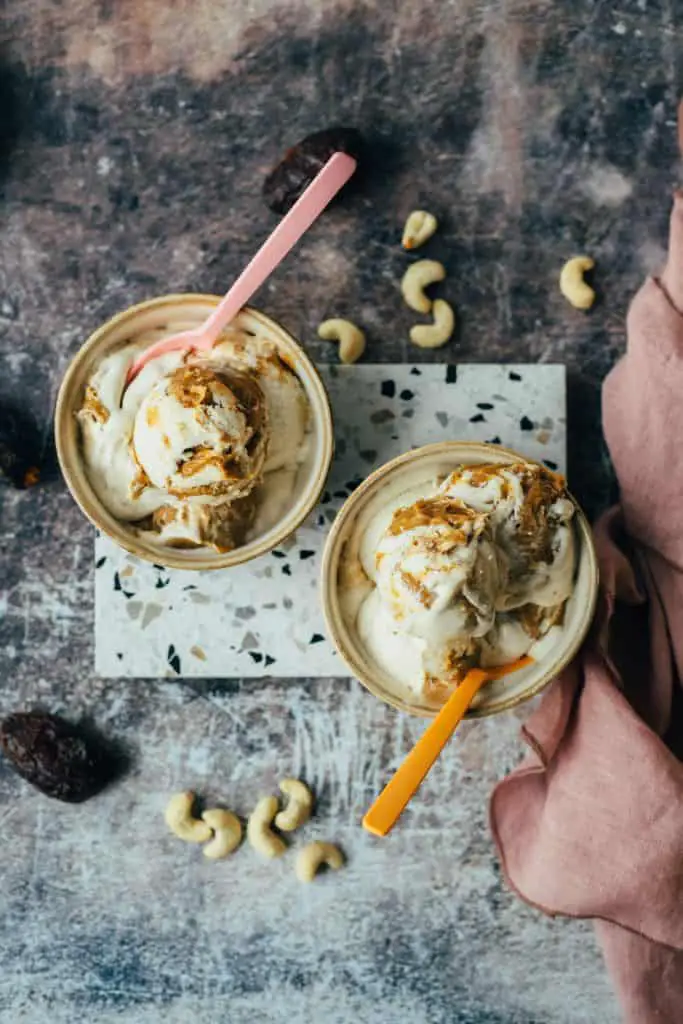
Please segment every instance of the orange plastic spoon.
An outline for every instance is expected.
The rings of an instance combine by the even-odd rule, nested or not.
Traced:
[[[514,662],[494,668],[470,670],[415,745],[363,818],[363,828],[376,835],[383,836],[388,834],[411,799],[414,795],[463,717],[479,689],[489,680],[501,678],[532,663],[533,659],[527,656]]]

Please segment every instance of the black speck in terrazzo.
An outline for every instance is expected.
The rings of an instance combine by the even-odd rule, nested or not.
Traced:
[[[330,523],[334,521],[337,513],[334,509],[325,509],[324,514],[326,520]]]
[[[412,407],[407,409],[404,409],[402,413],[402,418],[409,419],[413,418],[415,411]]]
[[[265,655],[265,667],[268,667],[275,663],[276,659],[269,655]]]
[[[116,656],[118,660],[123,660],[123,653],[119,652],[117,652]]]
[[[322,504],[326,504],[330,502],[331,500],[331,494],[329,491],[325,490],[322,495],[321,502]]]
[[[95,564],[95,568],[98,569],[102,567],[105,563],[107,559],[106,556],[102,556],[97,560]]]
[[[348,496],[347,492],[344,490],[339,490],[334,492],[334,497],[343,500],[345,500]]]
[[[242,607],[236,608],[234,613],[236,618],[245,621],[255,617],[257,613],[255,608],[251,606]]]
[[[273,550],[271,553],[273,557],[280,559],[282,559],[286,557],[286,553],[278,550]]]
[[[388,409],[381,409],[371,414],[370,421],[375,425],[381,425],[396,418],[394,412]]]
[[[360,457],[365,461],[372,464],[376,461],[378,454],[376,450],[372,449],[365,450],[361,450],[359,453]]]
[[[543,464],[551,470],[556,472],[558,468],[558,464],[552,460],[546,460],[543,460]]]
[[[523,431],[530,431],[534,429],[534,425],[533,421],[526,416],[523,416],[520,420],[520,429]]]
[[[410,371],[410,374],[416,376],[420,376],[423,372],[416,367],[412,367]]]
[[[353,491],[363,482],[364,478],[365,477],[357,476],[351,480],[346,482],[345,486],[349,492],[349,493]]]
[[[290,578],[292,574],[290,565],[288,563],[282,566],[282,573]]]
[[[277,604],[274,602],[270,602],[263,604],[262,607],[265,610],[274,610],[277,608]]]
[[[474,423],[479,423],[486,422],[486,418],[483,413],[478,413],[471,417],[470,418],[469,422]]]
[[[509,379],[512,381],[520,382],[522,380],[522,376],[514,371],[510,371],[508,375]]]
[[[119,591],[128,599],[134,597],[134,592],[130,592],[125,589],[122,584],[119,573],[115,572],[114,576],[113,587],[114,591]]]
[[[395,397],[396,389],[396,383],[392,380],[387,380],[382,382],[381,387],[381,393],[384,397],[391,398]]]
[[[491,403],[485,402],[477,403],[477,408],[484,411],[492,410],[495,406]]]
[[[284,598],[283,599],[283,608],[290,610],[293,608],[293,602],[291,598],[286,597]]]
[[[392,434],[391,436],[391,440],[396,441],[400,440],[399,439],[399,435],[395,434]]]
[[[400,396],[401,400],[408,401],[412,400],[414,397],[414,392],[408,389],[401,390]]]
[[[196,585],[191,584],[183,587],[183,591],[192,591],[197,589]]]
[[[175,649],[174,645],[170,645],[167,652],[167,661],[170,667],[179,675],[181,674],[181,661]]]
[[[259,652],[249,651],[248,653],[252,660],[257,664],[263,662],[263,654]]]
[[[311,638],[309,642],[310,645],[316,644],[324,641],[325,637],[320,634],[314,633]]]
[[[169,577],[165,579],[158,577],[155,583],[155,589],[162,589],[168,586],[171,581]]]
[[[319,515],[317,519],[317,525],[320,529],[326,525],[326,521],[324,515]]]
[[[442,411],[440,411],[435,413],[435,416],[440,425],[444,428],[448,425],[448,414]]]
[[[165,567],[161,565],[155,564],[153,564],[153,568],[154,568],[159,571],[163,572],[165,571]]]
[[[306,549],[300,551],[299,556],[301,560],[306,560],[311,558],[315,556],[315,551]]]
[[[446,383],[451,384],[455,384],[457,381],[457,366],[453,364],[448,364],[446,370]]]
[[[500,437],[496,435],[496,436],[490,439],[487,443],[492,444],[499,445],[502,443]]]

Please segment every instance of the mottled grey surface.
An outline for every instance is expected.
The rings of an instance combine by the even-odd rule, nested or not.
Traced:
[[[405,359],[410,316],[397,297],[402,255],[396,243],[403,217],[417,203],[434,210],[444,222],[430,249],[449,266],[448,293],[460,312],[456,342],[433,360],[565,360],[570,372],[570,471],[581,499],[595,511],[610,493],[598,428],[598,384],[623,346],[627,300],[664,251],[668,196],[677,174],[673,124],[683,51],[678,0],[474,0],[231,2],[224,0],[18,0],[2,6],[0,93],[0,340],[4,356],[0,396],[17,398],[40,420],[49,462],[49,425],[55,389],[72,353],[100,320],[137,299],[172,290],[221,291],[274,221],[258,199],[262,174],[285,143],[330,121],[349,120],[373,138],[374,159],[365,185],[325,217],[257,299],[320,356],[313,327],[330,313],[350,314],[369,328],[369,360]],[[381,844],[358,830],[358,815],[420,728],[376,703],[351,682],[139,684],[97,680],[92,673],[92,534],[56,477],[34,493],[2,496],[2,710],[37,704],[88,715],[130,746],[134,765],[124,782],[80,809],[52,804],[3,771],[0,1019],[5,1022],[160,1021],[415,1022],[419,1024],[610,1024],[618,1018],[588,926],[542,919],[513,900],[501,886],[485,822],[486,793],[519,756],[515,716],[465,728],[394,838]],[[347,871],[304,892],[294,884],[289,857],[271,869],[242,851],[231,864],[205,865],[199,853],[167,837],[160,816],[167,792],[189,784],[244,811],[281,772],[304,770],[320,790],[320,832],[343,841],[351,857]],[[559,267],[577,249],[597,257],[600,304],[587,316],[568,308],[555,288]]]

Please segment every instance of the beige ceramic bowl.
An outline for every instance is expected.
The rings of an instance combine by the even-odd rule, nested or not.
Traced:
[[[528,460],[513,451],[492,445],[453,441],[434,444],[413,450],[387,463],[368,477],[348,499],[338,514],[327,540],[322,567],[322,600],[329,635],[350,671],[373,694],[396,708],[420,717],[434,717],[436,710],[386,673],[372,660],[361,641],[353,624],[343,614],[339,583],[339,569],[346,549],[352,539],[361,515],[376,502],[382,506],[409,487],[432,486],[438,476],[448,474],[457,464],[508,463]],[[593,618],[597,593],[598,568],[589,526],[582,512],[577,508],[575,523],[578,545],[578,556],[575,589],[567,604],[562,636],[552,649],[529,667],[500,680],[488,683],[479,693],[468,713],[470,718],[495,714],[511,708],[538,693],[568,664],[584,639]]]
[[[290,506],[283,518],[263,535],[230,552],[218,554],[212,549],[181,549],[153,544],[136,535],[129,526],[113,517],[99,501],[88,480],[82,458],[76,412],[81,406],[87,381],[95,367],[105,355],[142,334],[161,328],[172,333],[201,324],[219,301],[218,297],[210,295],[179,294],[159,297],[132,307],[112,318],[95,331],[75,356],[60,387],[55,414],[56,445],[61,469],[73,497],[91,522],[124,549],[145,560],[171,568],[198,570],[226,568],[246,562],[273,549],[297,529],[315,505],[324,486],[333,454],[333,429],[329,403],[325,389],[315,368],[302,349],[282,327],[262,313],[247,306],[235,321],[244,332],[263,336],[276,343],[283,359],[297,375],[305,390],[311,408],[313,433],[307,461],[301,467]]]

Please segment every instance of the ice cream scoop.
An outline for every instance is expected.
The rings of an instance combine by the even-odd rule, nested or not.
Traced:
[[[437,495],[397,509],[377,545],[373,578],[375,588],[359,608],[358,630],[366,646],[380,664],[391,663],[404,682],[424,677],[435,681],[451,677],[459,664],[475,653],[474,641],[485,636],[494,625],[496,597],[502,585],[501,574],[505,568],[486,533],[488,517],[447,496]]]
[[[152,485],[178,497],[204,494],[236,498],[250,490],[263,467],[267,443],[266,410],[263,393],[255,380],[225,367],[221,373],[196,365],[182,365],[154,385],[141,403],[135,418],[132,441],[136,459]]]
[[[542,466],[530,463],[518,463],[507,466],[485,465],[458,467],[442,484],[441,493],[467,504],[470,508],[489,516],[491,537],[507,564],[506,585],[500,590],[496,600],[497,610],[512,610],[530,602],[545,607],[553,606],[567,599],[571,592],[575,560],[575,538],[571,523],[575,511],[573,503],[567,496],[564,481],[561,477]]]
[[[371,589],[361,596],[354,617],[360,640],[377,665],[407,687],[420,691],[430,703],[442,703],[471,667],[492,667],[521,658],[561,623],[564,603],[572,592],[575,563],[574,508],[561,478],[538,464],[458,466],[431,492],[422,490],[424,496],[369,518],[358,545],[360,564]]]
[[[494,548],[483,534],[487,523],[487,517],[446,496],[437,496],[397,510],[377,549],[375,582],[380,596],[389,614],[402,630],[437,644],[487,632],[493,622],[495,597],[499,586],[499,568]]]
[[[291,463],[292,450],[298,448],[303,444],[308,416],[308,406],[303,392],[296,376],[282,360],[276,347],[263,344],[258,347],[249,346],[238,340],[227,338],[211,353],[202,359],[202,365],[209,369],[219,369],[226,358],[248,377],[257,378],[268,412],[268,428],[269,438],[267,455],[264,472],[271,472]]]
[[[306,459],[310,408],[297,374],[284,362],[277,345],[265,338],[233,329],[202,361],[188,353],[172,352],[149,363],[120,398],[127,368],[146,343],[144,338],[117,349],[104,358],[89,378],[79,416],[83,454],[93,488],[110,512],[163,547],[186,548],[208,545],[223,553],[248,543],[248,537],[265,534],[279,519],[293,497],[300,468]]]

